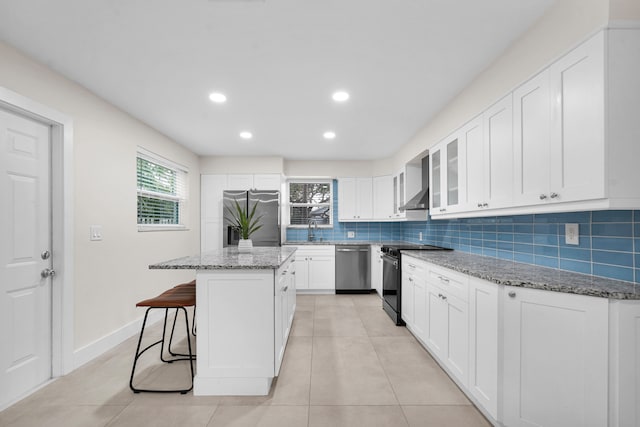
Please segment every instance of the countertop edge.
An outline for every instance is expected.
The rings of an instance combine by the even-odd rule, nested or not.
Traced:
[[[441,267],[500,285],[550,291],[603,298],[614,300],[640,300],[640,291],[637,284],[593,276],[546,267],[520,263],[513,261],[502,260],[471,254],[456,252],[456,263],[442,259],[442,253],[439,258],[432,253],[420,251],[403,251],[404,254],[418,260],[429,262]],[[603,285],[592,285],[586,284],[579,286],[556,283],[549,283],[551,280],[537,280],[527,279],[526,274],[522,274],[523,279],[516,278],[514,273],[509,272],[515,269],[541,273],[544,277],[563,276],[562,283],[573,277],[578,282],[598,281],[604,283]],[[460,258],[467,258],[472,261],[483,264],[488,268],[492,268],[504,275],[509,276],[513,273],[513,277],[502,278],[484,271],[479,271],[470,266],[460,262]],[[630,287],[629,291],[607,289],[607,284],[613,286]],[[502,268],[498,266],[490,266],[490,264],[502,264],[500,263],[511,264],[512,268]]]

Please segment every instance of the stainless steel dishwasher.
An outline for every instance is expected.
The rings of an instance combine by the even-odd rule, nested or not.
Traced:
[[[368,293],[371,291],[370,274],[370,245],[336,245],[335,254],[336,293]]]

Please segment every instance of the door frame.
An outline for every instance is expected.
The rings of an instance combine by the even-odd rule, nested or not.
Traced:
[[[74,313],[74,304],[73,291],[74,287],[73,228],[73,122],[70,117],[24,96],[0,86],[0,108],[37,121],[50,127],[51,165],[51,196],[53,268],[56,272],[56,276],[52,277],[52,329],[51,333],[52,343],[52,377],[58,377],[73,371]]]

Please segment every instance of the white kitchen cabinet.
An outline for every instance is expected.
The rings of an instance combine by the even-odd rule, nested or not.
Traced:
[[[605,198],[605,140],[604,125],[605,121],[604,84],[604,33],[601,33],[572,51],[514,91],[514,174],[515,180],[514,199],[515,205],[530,205],[579,201]]]
[[[485,181],[484,146],[483,124],[482,115],[473,119],[462,127],[459,132],[460,148],[459,184],[461,188],[457,211],[473,211],[487,208],[488,206],[485,190],[486,186]]]
[[[253,189],[262,190],[281,190],[282,178],[281,174],[255,174],[253,177]]]
[[[377,292],[378,296],[382,297],[383,265],[381,257],[382,254],[380,245],[371,245],[371,258],[370,262],[371,270],[371,287]]]
[[[229,174],[227,177],[227,186],[226,190],[234,190],[241,191],[248,190],[254,188],[254,176],[251,174]]]
[[[509,94],[485,111],[483,115],[485,176],[485,199],[482,204],[491,209],[507,207],[512,206],[513,196],[513,143],[512,126],[513,122],[512,111],[512,96]]]
[[[419,340],[424,340],[427,326],[427,320],[426,277],[426,263],[413,257],[405,256],[402,260],[401,308],[402,318],[405,322],[407,327]]]
[[[238,190],[240,191],[252,189],[265,190],[280,190],[282,179],[280,174],[229,174],[228,177],[227,190]]]
[[[222,194],[227,186],[227,175],[201,175],[201,252],[222,248],[223,201],[222,200]]]
[[[610,381],[610,401],[609,426],[640,426],[640,304],[636,301],[615,300],[610,302],[610,324],[609,328],[611,348],[609,370],[611,376]]]
[[[432,208],[431,215],[443,218],[469,217],[487,215],[507,215],[604,209],[640,209],[640,172],[635,159],[640,158],[640,148],[636,135],[640,134],[640,122],[634,112],[640,111],[640,96],[632,96],[640,91],[640,29],[608,29],[598,33],[551,64],[482,114],[483,156],[467,144],[466,162],[460,173],[460,186],[466,182],[468,203],[461,203],[459,208],[441,212]],[[434,196],[444,197],[442,178],[436,178]],[[433,167],[446,168],[443,153]],[[480,173],[484,174],[482,181],[477,178]]]
[[[505,287],[504,308],[504,424],[511,426],[607,426],[608,396],[608,299],[530,289]]]
[[[552,106],[550,165],[551,176],[548,197],[561,202],[605,198],[605,113],[604,76],[605,34],[601,32],[554,63],[549,69]]]
[[[463,179],[461,179],[460,173],[464,167],[462,161],[463,144],[460,137],[462,133],[458,132],[444,139],[430,150],[431,173],[430,182],[434,183],[431,185],[432,197],[430,203],[432,215],[436,215],[448,212],[455,212],[459,208],[461,200],[466,199],[466,187]]]
[[[391,175],[373,177],[373,216],[374,220],[381,220],[385,221],[393,219],[394,215],[393,206],[394,206],[393,191],[393,178]]]
[[[338,178],[338,215],[339,221],[370,221],[373,217],[373,179],[368,177],[360,178],[345,177],[347,178]]]
[[[498,400],[499,350],[499,295],[500,285],[476,278],[470,277],[469,282],[469,377],[468,387],[469,392],[494,419],[498,419]]]
[[[291,262],[281,268],[276,272],[277,280],[274,292],[274,304],[275,338],[274,344],[275,356],[275,374],[277,377],[284,355],[284,353],[291,328],[295,311],[296,301],[295,276],[295,262]]]
[[[515,90],[513,94],[514,108],[514,205],[532,205],[552,200],[549,196],[551,192],[550,186],[551,104],[550,92],[549,71],[545,70]]]
[[[426,293],[427,297],[427,312],[428,316],[425,340],[427,346],[444,365],[454,377],[466,386],[468,381],[469,351],[469,338],[468,277],[446,269],[430,265],[428,268]]]
[[[331,245],[305,245],[303,246],[297,246],[296,257],[296,263],[295,286],[298,292],[317,291],[322,292],[335,291],[335,246]]]
[[[393,211],[394,218],[401,219],[405,219],[419,213],[412,211],[404,211],[399,208],[404,206],[409,199],[417,194],[422,189],[422,168],[420,164],[407,163],[401,170],[394,174],[392,179],[394,200]]]

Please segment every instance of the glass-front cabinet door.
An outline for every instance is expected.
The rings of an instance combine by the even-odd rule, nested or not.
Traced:
[[[447,188],[447,206],[454,206],[459,204],[459,191],[458,187],[459,177],[459,172],[458,139],[456,139],[446,144],[447,165],[446,172],[447,180],[446,178]]]
[[[430,189],[431,193],[431,208],[432,214],[438,213],[442,207],[442,197],[441,184],[442,186],[441,171],[442,167],[441,162],[441,149],[435,148],[430,154],[430,162],[431,182],[432,184]]]

